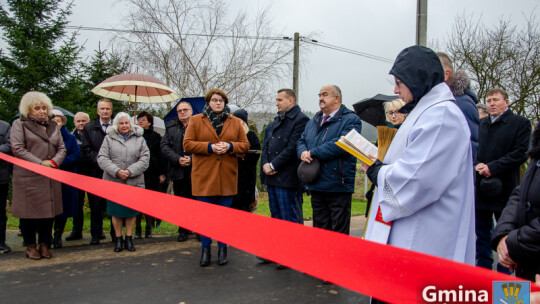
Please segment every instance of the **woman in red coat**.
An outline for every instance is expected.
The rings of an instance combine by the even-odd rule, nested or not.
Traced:
[[[218,89],[212,89],[205,96],[206,103],[202,114],[195,115],[191,119],[184,138],[184,148],[186,152],[192,154],[192,193],[200,201],[230,207],[233,196],[237,194],[238,164],[236,155],[248,153],[249,145],[241,120],[231,115],[228,105],[228,97],[224,92]],[[210,264],[211,252],[210,254],[211,239],[201,235],[202,251],[200,266],[204,267]],[[227,257],[227,245],[218,241],[218,265],[224,265],[228,262]]]

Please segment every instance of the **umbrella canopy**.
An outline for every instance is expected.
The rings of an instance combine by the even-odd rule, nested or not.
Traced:
[[[122,74],[110,77],[105,80],[92,89],[92,92],[97,95],[107,98],[124,101],[130,101],[146,103],[157,103],[170,102],[179,99],[179,96],[174,91],[161,81],[151,76],[140,74]]]
[[[188,102],[191,104],[193,111],[192,115],[194,115],[202,113],[202,111],[206,102],[204,97],[191,97],[187,98],[183,98],[177,101],[170,111],[163,119],[166,124],[169,120],[172,120],[178,118],[178,115],[176,109],[179,103],[182,102]]]
[[[374,126],[382,126],[386,125],[386,117],[383,105],[384,102],[393,100],[399,98],[397,95],[388,95],[378,94],[373,97],[364,99],[352,105],[356,113],[360,118],[362,120]]]

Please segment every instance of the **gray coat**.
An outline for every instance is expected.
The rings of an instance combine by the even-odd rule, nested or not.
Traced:
[[[63,212],[62,202],[61,183],[20,167],[14,165],[13,174],[13,190],[12,213],[13,217],[29,219],[52,218]],[[60,167],[66,155],[66,151],[60,131],[56,123],[52,122],[45,129],[39,124],[24,117],[13,121],[10,140],[12,149],[14,156],[27,161],[39,164],[44,160],[52,160]]]
[[[97,159],[99,167],[104,171],[103,178],[105,180],[126,184],[142,188],[145,188],[144,175],[144,171],[148,168],[149,164],[150,153],[143,137],[143,129],[138,126],[132,126],[132,130],[129,132],[126,141],[119,133],[117,127],[112,126],[107,129],[107,134],[101,146]],[[119,170],[124,170],[126,169],[130,171],[131,175],[126,181],[122,182],[116,175]]]

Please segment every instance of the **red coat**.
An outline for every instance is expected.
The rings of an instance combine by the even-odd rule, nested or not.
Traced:
[[[219,137],[207,117],[199,114],[192,117],[186,131],[183,144],[186,152],[192,154],[192,192],[194,196],[231,196],[237,194],[238,166],[236,154],[243,154],[248,152],[250,146],[245,133],[241,120],[231,115],[224,122],[222,131]],[[208,152],[208,143],[217,143],[221,141],[231,143],[233,147],[233,151],[220,155]]]

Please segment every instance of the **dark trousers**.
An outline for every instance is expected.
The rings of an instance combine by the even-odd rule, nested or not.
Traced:
[[[136,234],[141,234],[142,228],[142,224],[141,224],[143,216],[145,217],[146,223],[145,231],[147,232],[151,232],[154,224],[154,218],[149,215],[145,214],[141,212],[136,218],[135,226],[135,230]],[[145,188],[149,190],[159,191],[160,190],[159,183],[153,184],[146,184],[145,182]]]
[[[348,235],[350,231],[350,223],[351,211],[352,193],[344,192],[326,192],[312,191],[312,198],[311,198],[313,213],[313,226],[315,227],[337,232],[343,233]]]
[[[79,189],[78,192],[78,198],[77,207],[78,209],[77,214],[78,215],[73,217],[73,225],[72,232],[77,233],[82,233],[83,229],[84,219],[84,210],[83,212],[84,201],[86,193],[85,191]]]
[[[197,200],[204,202],[226,207],[231,207],[233,196],[204,196],[202,197],[197,197]],[[201,235],[201,242],[202,248],[209,248],[211,247],[212,239],[208,237]],[[227,244],[218,241],[218,247],[222,248],[227,247]]]
[[[55,233],[58,232],[61,234],[64,230],[67,222],[68,217],[61,217],[59,218],[54,218],[53,229]]]
[[[304,224],[303,207],[303,191],[299,190],[297,193],[296,197],[296,201],[297,213],[299,217],[298,219],[298,223],[303,225]]]
[[[188,179],[173,180],[173,187],[174,195],[177,196],[193,199],[195,199],[192,194],[191,180],[190,178]],[[178,232],[181,233],[187,232],[187,230],[181,227],[179,227]]]
[[[489,210],[483,210],[475,209],[476,223],[476,266],[483,267],[491,270],[494,262],[492,255],[491,242],[491,235],[494,227],[493,216],[495,216],[497,222],[501,216],[501,212]],[[510,274],[510,270],[497,263],[497,271],[503,273]]]
[[[20,224],[23,237],[24,243],[28,245],[36,244],[36,232],[38,235],[38,244],[51,244],[51,234],[53,223],[54,218],[36,219],[25,219],[21,218],[20,220],[21,226]]]
[[[288,188],[269,186],[267,188],[268,193],[269,207],[273,218],[281,219],[287,221],[298,223],[300,215],[299,216],[298,211],[297,196],[298,190],[293,188]]]
[[[107,205],[106,200],[98,196],[88,193],[89,202],[91,213],[91,235],[94,237],[100,237],[103,232],[103,220]],[[112,224],[111,229],[112,231]]]
[[[0,187],[0,244],[1,244],[5,243],[6,237],[6,226],[7,222],[6,209],[8,190],[8,184],[1,184]]]
[[[154,224],[154,218],[146,214],[140,213],[138,214],[136,218],[136,222],[135,229],[136,233],[141,234],[142,230],[142,218],[144,215],[146,222],[145,232],[151,232],[152,228]]]

